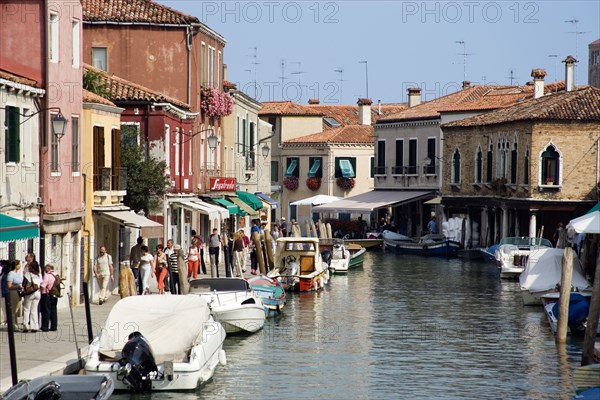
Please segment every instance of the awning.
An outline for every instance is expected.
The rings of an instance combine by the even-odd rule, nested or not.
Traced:
[[[4,214],[0,214],[0,242],[10,242],[18,240],[25,240],[39,237],[39,228],[37,224],[30,223]]]
[[[180,206],[189,210],[198,212],[202,214],[206,215],[211,219],[224,219],[229,218],[229,211],[226,209],[219,206],[215,206],[205,202],[199,199],[182,199],[172,202],[171,204]]]
[[[241,211],[239,206],[223,198],[213,198],[214,201],[228,209],[230,214],[233,215],[240,214],[240,213],[244,214],[246,213]]]
[[[411,202],[427,196],[431,196],[432,192],[428,191],[391,191],[376,190],[314,207],[312,212],[326,212],[349,213],[369,213],[376,209],[389,206],[399,205],[403,203]]]
[[[424,202],[424,204],[435,205],[441,204],[442,200],[442,197],[438,196],[438,197],[433,198]]]
[[[256,195],[257,196],[263,201],[269,204],[271,208],[272,209],[276,209],[278,206],[278,202],[275,200],[266,195],[261,192],[257,192]]]
[[[343,198],[341,197],[320,194],[311,197],[295,201],[289,204],[296,206],[303,206],[307,205],[316,206],[329,203],[336,201],[343,200]]]
[[[105,212],[101,212],[102,215],[114,220],[123,225],[132,228],[141,229],[141,236],[145,238],[163,238],[163,225],[149,219],[144,216],[139,215],[132,211],[107,211]]]
[[[259,210],[263,208],[263,204],[261,200],[257,196],[253,194],[248,192],[238,191],[237,196],[255,210]]]
[[[240,209],[248,214],[252,217],[256,217],[259,215],[258,212],[253,209],[247,204],[239,198],[233,196],[229,196],[228,199],[232,202],[240,207]]]

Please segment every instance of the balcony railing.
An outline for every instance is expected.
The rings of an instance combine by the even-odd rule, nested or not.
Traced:
[[[94,175],[94,191],[122,191],[126,190],[127,186],[127,168],[121,168],[115,169],[108,167],[102,167],[98,169],[100,173]]]
[[[385,166],[375,166],[374,169],[374,174],[377,175],[386,175],[387,173],[387,167]]]

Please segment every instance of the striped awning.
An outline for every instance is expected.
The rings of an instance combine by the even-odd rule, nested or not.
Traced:
[[[39,225],[15,218],[14,218],[4,214],[0,214],[0,242],[11,242],[19,240],[26,240],[40,237],[39,236]]]
[[[239,206],[223,198],[214,198],[212,200],[228,209],[230,214],[235,215],[245,215],[245,212],[241,211]]]
[[[238,205],[241,210],[250,215],[250,217],[256,217],[260,214],[251,207],[239,198],[234,196],[229,196],[228,199],[235,204]]]

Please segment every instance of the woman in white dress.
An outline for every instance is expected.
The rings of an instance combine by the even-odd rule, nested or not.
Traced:
[[[40,329],[38,315],[38,308],[41,297],[41,294],[39,288],[41,286],[42,280],[40,268],[38,262],[34,260],[29,263],[29,271],[24,273],[24,278],[36,285],[37,285],[38,290],[28,295],[24,295],[24,332],[36,332]]]
[[[154,258],[152,254],[148,252],[148,248],[145,244],[141,248],[142,255],[140,261],[140,270],[142,281],[142,294],[150,294],[149,283],[150,276],[154,276],[153,267],[154,262]]]

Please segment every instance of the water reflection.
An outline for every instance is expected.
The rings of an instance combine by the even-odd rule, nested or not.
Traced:
[[[267,321],[263,331],[251,336],[230,337],[224,342],[229,365],[217,368],[213,382],[193,393],[157,394],[157,398],[186,399],[259,398],[346,398],[351,399],[386,398],[442,398],[446,399],[491,398],[566,399],[572,397],[571,370],[579,361],[579,344],[572,343],[559,355],[554,344],[554,338],[539,308],[523,306],[517,283],[500,281],[497,268],[481,263],[458,260],[430,259],[385,253],[368,252],[363,268],[344,275],[333,276],[329,286],[319,293],[290,294],[282,316]],[[116,398],[149,398],[124,394]]]

